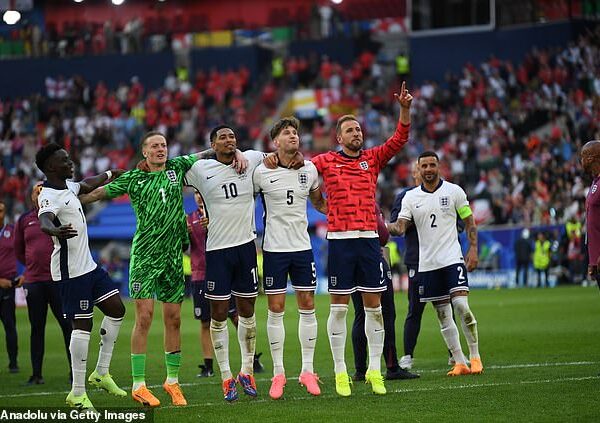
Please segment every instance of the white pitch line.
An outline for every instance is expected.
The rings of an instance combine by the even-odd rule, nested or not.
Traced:
[[[509,382],[486,383],[478,384],[469,384],[446,386],[442,386],[418,388],[394,389],[388,389],[387,394],[427,392],[442,390],[452,390],[489,387],[507,386],[525,384],[544,384],[590,380],[600,378],[597,376],[587,376],[585,377],[575,377],[551,379],[531,380],[527,381]],[[223,406],[224,402],[220,401],[217,403],[201,403],[189,404],[187,408],[214,406]],[[249,405],[273,402],[273,400],[266,398],[254,399],[243,403]],[[313,399],[309,394],[301,397],[284,397],[284,400],[301,401]],[[358,393],[353,393],[350,398],[360,396],[364,397],[374,395],[367,392],[362,392]],[[175,409],[180,407],[172,405],[168,405],[155,409],[158,411],[165,409]],[[321,394],[321,398],[338,398],[338,396],[332,393]]]
[[[547,367],[578,366],[593,365],[600,364],[600,362],[594,361],[576,361],[578,362],[534,363],[529,363],[506,365],[494,365],[486,366],[485,369],[500,370],[505,369]],[[13,398],[39,396],[46,396],[58,394],[68,394],[69,390],[57,391],[37,392],[1,395],[0,398]],[[216,385],[218,382],[206,380],[206,382],[197,382],[181,383],[181,387],[188,387],[206,385]],[[446,372],[448,369],[435,369],[431,370],[423,370],[418,373],[433,373]],[[256,382],[265,382],[270,381],[270,378],[256,378]],[[162,387],[161,384],[147,386],[152,389]],[[412,392],[412,390],[393,390],[392,392]],[[432,389],[454,389],[454,387],[448,388],[442,387],[431,388]],[[291,377],[286,380],[297,380],[297,377]],[[130,386],[124,386],[122,389],[128,390]],[[420,388],[423,390],[431,390],[428,388]],[[470,387],[479,385],[464,385]],[[214,378],[218,380],[218,375]],[[587,378],[583,378],[578,380],[584,380]],[[596,378],[595,376],[589,378]],[[499,383],[501,386],[503,383]],[[492,384],[491,386],[496,386]]]

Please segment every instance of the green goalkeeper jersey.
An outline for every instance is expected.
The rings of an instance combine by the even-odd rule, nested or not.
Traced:
[[[148,172],[137,169],[126,172],[104,187],[108,198],[114,198],[124,194],[128,194],[137,219],[137,225],[132,244],[130,268],[130,287],[132,298],[137,293],[144,297],[150,296],[150,291],[156,291],[158,284],[183,283],[182,269],[182,243],[188,239],[185,214],[183,206],[182,188],[185,174],[197,159],[195,155],[189,155],[167,160],[165,171]]]

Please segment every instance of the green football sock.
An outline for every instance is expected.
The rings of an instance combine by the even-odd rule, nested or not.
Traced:
[[[145,372],[146,354],[131,354],[131,363],[133,382],[136,383],[145,383]]]
[[[167,379],[178,379],[179,372],[181,360],[181,351],[175,351],[177,352],[165,353],[165,360],[167,371]]]

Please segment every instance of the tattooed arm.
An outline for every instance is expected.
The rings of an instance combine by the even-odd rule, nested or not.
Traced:
[[[465,230],[469,243],[469,248],[466,257],[466,266],[468,271],[472,271],[475,270],[478,264],[478,247],[477,240],[478,242],[477,228],[474,219],[473,214],[463,219],[465,223]]]

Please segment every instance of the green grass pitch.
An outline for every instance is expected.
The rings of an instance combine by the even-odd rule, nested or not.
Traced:
[[[485,372],[481,376],[445,377],[447,354],[432,308],[427,306],[415,355],[415,370],[421,374],[421,379],[406,381],[387,381],[387,396],[373,396],[368,385],[355,383],[351,398],[340,398],[335,393],[332,361],[326,333],[329,297],[323,295],[316,297],[319,334],[315,356],[315,369],[322,379],[322,395],[317,398],[311,397],[296,383],[300,367],[300,355],[297,333],[298,316],[293,296],[287,297],[285,362],[288,381],[284,398],[278,401],[269,400],[268,393],[272,368],[266,333],[266,298],[262,295],[257,302],[257,351],[262,351],[266,372],[257,376],[258,398],[245,397],[240,388],[240,400],[233,404],[226,404],[223,399],[218,375],[209,379],[196,379],[197,367],[200,362],[199,323],[193,319],[191,301],[183,303],[182,330],[183,361],[180,378],[189,406],[174,408],[160,386],[165,376],[160,307],[156,308],[154,323],[148,343],[147,381],[163,404],[153,415],[156,422],[245,422],[394,421],[524,421],[529,422],[600,421],[600,294],[596,288],[561,287],[556,289],[476,290],[470,294],[470,304],[479,324],[480,346]],[[13,406],[35,407],[48,406],[62,407],[69,389],[68,370],[61,336],[52,315],[48,317],[44,369],[45,385],[23,386],[31,371],[29,359],[29,325],[25,308],[17,310],[21,373],[9,375],[4,347],[0,355],[0,407]],[[118,384],[126,389],[130,384],[129,336],[133,322],[133,309],[130,303],[113,358],[111,372]],[[136,407],[130,398],[115,398],[89,387],[88,394],[96,407]],[[402,328],[407,306],[406,295],[396,294],[398,352],[402,356]],[[98,311],[90,345],[88,375],[97,358],[99,336],[97,332],[101,316]],[[232,371],[239,370],[239,349],[234,330],[230,324]],[[346,359],[350,375],[354,371],[350,335],[348,335]],[[349,327],[353,314],[351,306],[348,318]]]

